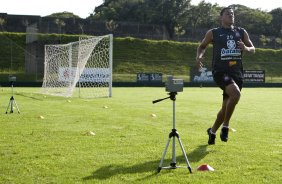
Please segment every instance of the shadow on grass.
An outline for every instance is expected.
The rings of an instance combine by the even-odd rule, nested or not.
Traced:
[[[36,100],[43,101],[43,99],[41,98],[39,98],[28,95],[21,93],[17,93],[16,95],[24,97],[29,98]]]
[[[161,154],[159,160],[150,161],[139,164],[133,165],[134,166],[118,165],[110,165],[104,166],[100,168],[95,171],[89,176],[84,177],[83,180],[87,180],[96,179],[104,180],[112,177],[113,176],[120,174],[129,174],[153,172],[151,175],[148,175],[143,178],[139,179],[140,180],[146,179],[158,174],[157,169],[159,165],[161,158]],[[189,162],[197,162],[204,158],[209,152],[207,150],[207,146],[209,145],[201,145],[197,147],[197,148],[187,155]],[[177,162],[178,163],[182,163],[179,165],[183,166],[186,166],[185,162],[185,158],[182,154],[176,158]],[[164,162],[163,166],[168,166],[171,161],[171,158],[169,159],[165,159]],[[168,152],[166,157],[171,156]]]
[[[209,145],[205,144],[207,145],[201,145],[199,146],[190,153],[187,155],[189,160],[189,162],[198,162],[204,158],[204,157],[210,153],[207,150],[207,146]],[[187,152],[189,152],[188,150]]]

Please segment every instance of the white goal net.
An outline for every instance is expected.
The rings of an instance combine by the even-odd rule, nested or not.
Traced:
[[[69,97],[76,96],[83,98],[112,97],[112,45],[113,39],[112,35],[106,35],[104,36],[88,36],[82,37],[76,42],[72,42],[67,44],[45,45],[44,77],[42,87],[42,93],[50,95]]]

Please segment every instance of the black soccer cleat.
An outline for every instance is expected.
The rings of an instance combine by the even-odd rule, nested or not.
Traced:
[[[228,140],[228,134],[229,128],[223,127],[221,130],[220,137],[223,142],[227,142]]]
[[[215,141],[216,135],[211,133],[211,128],[208,128],[207,131],[207,133],[209,137],[208,144],[211,145],[215,144]]]

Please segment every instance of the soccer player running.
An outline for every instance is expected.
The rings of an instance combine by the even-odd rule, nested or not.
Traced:
[[[204,38],[197,49],[197,54],[196,58],[198,69],[201,69],[203,65],[203,57],[206,49],[209,43],[213,43],[213,51],[212,68],[213,78],[215,82],[223,91],[223,101],[222,106],[218,113],[215,121],[212,127],[207,130],[208,136],[209,136],[208,143],[209,145],[215,144],[216,132],[222,124],[220,135],[221,141],[227,142],[228,138],[229,122],[234,111],[235,107],[238,102],[240,98],[243,81],[243,73],[242,56],[243,52],[255,53],[255,48],[252,43],[246,30],[242,28],[234,26],[234,13],[232,8],[228,7],[222,9],[220,13],[221,27],[216,28],[208,30]]]

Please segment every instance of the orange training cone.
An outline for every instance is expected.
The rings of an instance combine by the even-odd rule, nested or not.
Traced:
[[[200,166],[196,169],[199,171],[214,171],[214,169],[210,166],[208,164],[204,164]]]

